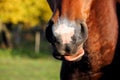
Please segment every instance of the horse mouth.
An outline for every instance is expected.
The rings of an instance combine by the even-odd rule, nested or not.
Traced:
[[[69,55],[65,55],[64,58],[65,60],[70,61],[77,61],[81,59],[84,54],[84,49],[81,47],[75,54]]]
[[[67,53],[67,52],[63,55],[56,51],[57,50],[53,51],[53,57],[59,60],[72,61],[72,62],[81,60],[83,55],[85,54],[85,52],[83,48],[83,46],[79,46],[76,51],[75,53]]]

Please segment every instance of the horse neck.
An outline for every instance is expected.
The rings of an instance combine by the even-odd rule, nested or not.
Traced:
[[[82,59],[82,60],[77,62],[69,62],[63,61],[61,71],[61,78],[60,76],[61,80],[97,80],[101,77],[102,73],[103,72],[92,72],[90,66],[89,61],[83,60],[86,59],[86,57],[85,57],[83,58]]]
[[[87,53],[87,60],[86,58],[81,61],[73,63],[69,62],[63,61],[62,65],[61,74],[61,80],[94,80],[98,80],[102,73],[101,69],[107,65],[109,65],[112,61],[114,54],[115,49],[117,41],[118,31],[118,26],[115,8],[115,4],[114,0],[94,0],[93,4],[92,5],[89,18],[87,20],[88,28],[89,32],[88,34],[88,38],[85,44],[85,50]],[[88,62],[87,64],[83,64],[84,62]]]
[[[103,67],[111,63],[113,58],[116,45],[117,41],[118,31],[118,26],[116,14],[116,8],[114,0],[108,0],[110,1],[104,0],[95,0],[92,5],[90,15],[87,21],[89,33],[88,34],[88,38],[86,42],[85,49],[87,52],[90,59],[90,63],[93,71],[97,71],[101,69],[101,67]]]

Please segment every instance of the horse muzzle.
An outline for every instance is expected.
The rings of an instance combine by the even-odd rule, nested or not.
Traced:
[[[80,60],[84,54],[84,52],[85,52],[83,48],[84,44],[84,43],[86,40],[88,36],[88,29],[86,23],[83,21],[74,21],[76,22],[65,20],[67,19],[61,19],[56,23],[55,23],[52,21],[50,21],[46,29],[46,37],[48,41],[52,44],[53,50],[53,56],[58,59],[63,60],[63,59],[69,61],[73,61]]]

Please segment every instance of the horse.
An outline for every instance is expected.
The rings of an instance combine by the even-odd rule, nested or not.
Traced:
[[[112,63],[119,60],[114,57],[120,55],[115,53],[119,53],[120,36],[119,35],[119,22],[117,12],[116,5],[120,3],[120,0],[47,0],[48,3],[53,13],[50,20],[47,25],[45,33],[46,37],[46,38],[51,45],[53,50],[53,57],[57,59],[62,61],[61,69],[60,74],[60,80],[113,80],[116,78],[112,76],[120,77],[116,75],[114,75],[116,70],[117,72],[118,70],[114,68],[116,68],[118,62],[114,63]],[[115,65],[115,67],[112,66]],[[113,69],[115,70],[110,70]]]

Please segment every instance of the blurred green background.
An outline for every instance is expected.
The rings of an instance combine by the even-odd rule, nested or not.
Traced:
[[[59,76],[61,64],[61,61],[59,61],[53,58],[52,55],[52,50],[49,44],[46,40],[45,35],[45,29],[48,21],[52,15],[52,13],[48,5],[47,0],[0,0],[0,80],[59,80]]]

